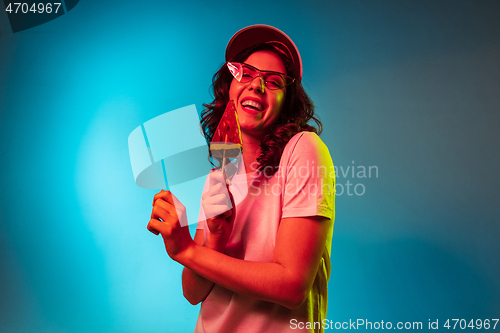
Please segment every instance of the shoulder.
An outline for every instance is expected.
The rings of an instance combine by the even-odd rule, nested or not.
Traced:
[[[325,144],[317,134],[313,132],[303,131],[305,132],[300,132],[294,135],[287,144],[282,155],[285,156],[298,155],[302,156],[321,155],[326,155],[330,156],[329,150]]]

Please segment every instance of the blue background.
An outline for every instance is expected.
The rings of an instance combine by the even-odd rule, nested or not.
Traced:
[[[332,250],[328,319],[341,322],[360,318],[375,321],[422,321],[425,328],[429,320],[493,318],[500,318],[499,203],[500,7],[499,1],[279,1],[234,3],[213,1],[81,1],[69,13],[38,27],[12,34],[6,13],[0,13],[0,331],[15,332],[191,332],[199,310],[182,298],[180,275],[182,267],[168,258],[161,240],[146,230],[154,191],[135,186],[128,154],[127,137],[134,128],[159,114],[194,103],[200,111],[202,103],[211,101],[208,88],[213,74],[223,62],[225,46],[232,34],[244,26],[260,23],[273,25],[286,32],[300,49],[304,65],[304,84],[314,101],[325,128],[322,136],[337,167],[378,166],[378,177],[363,178],[339,172],[338,184],[364,184],[364,195],[339,194]]]

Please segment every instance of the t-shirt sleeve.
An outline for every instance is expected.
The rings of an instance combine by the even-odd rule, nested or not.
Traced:
[[[283,173],[283,203],[282,218],[291,217],[322,216],[333,220],[335,215],[335,173],[332,160],[328,149],[318,135],[312,132],[302,132],[296,141],[292,139],[289,145],[285,148],[280,165],[281,172]]]

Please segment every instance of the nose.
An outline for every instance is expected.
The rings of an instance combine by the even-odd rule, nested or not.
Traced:
[[[264,81],[263,77],[259,74],[258,76],[253,79],[251,83],[251,87],[256,90],[262,92],[264,92]]]

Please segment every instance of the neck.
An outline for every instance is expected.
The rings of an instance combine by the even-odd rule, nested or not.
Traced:
[[[257,158],[260,154],[260,144],[263,137],[246,133],[242,131],[241,133],[243,148],[243,156],[245,167],[246,172],[249,173],[255,171],[258,167]]]

